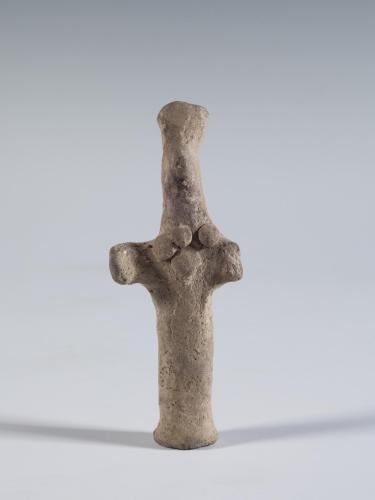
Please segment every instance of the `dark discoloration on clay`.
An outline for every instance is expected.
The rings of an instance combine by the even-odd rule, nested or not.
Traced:
[[[164,446],[188,450],[216,442],[217,435],[212,416],[211,399],[213,349],[213,336],[211,302],[213,290],[224,283],[239,280],[242,276],[239,246],[224,237],[211,221],[207,211],[202,188],[198,158],[199,146],[207,120],[208,113],[203,107],[183,102],[173,102],[163,107],[158,116],[158,122],[162,132],[163,144],[162,176],[163,196],[163,212],[159,234],[154,240],[142,243],[125,243],[114,246],[110,252],[110,267],[113,279],[120,284],[142,283],[149,291],[156,309],[159,350],[159,391],[160,421],[154,433],[155,440]]]

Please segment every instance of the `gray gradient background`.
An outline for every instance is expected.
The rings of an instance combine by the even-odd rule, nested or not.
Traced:
[[[374,174],[375,5],[369,1],[235,1],[231,2],[23,1],[0,1],[1,98],[1,207],[0,498],[6,500],[167,499],[258,500],[373,500],[375,496],[375,386],[374,299],[375,295]],[[150,432],[157,423],[157,344],[153,306],[143,287],[120,287],[112,282],[107,267],[107,249],[116,242],[146,240],[156,235],[161,213],[160,163],[161,141],[155,118],[161,106],[175,99],[206,105],[211,114],[200,160],[209,212],[222,231],[241,245],[245,274],[242,282],[223,287],[215,295],[215,360],[214,411],[222,439],[212,448],[187,452],[164,450],[153,444]]]

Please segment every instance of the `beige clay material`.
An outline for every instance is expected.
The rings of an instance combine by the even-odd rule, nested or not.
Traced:
[[[159,353],[159,391],[160,421],[154,433],[155,440],[163,446],[182,449],[196,448],[214,443],[217,438],[217,431],[213,421],[211,405],[211,395],[213,360],[213,336],[211,299],[214,289],[227,282],[239,280],[243,275],[238,245],[224,237],[212,222],[207,211],[201,181],[198,154],[199,147],[208,116],[206,109],[200,106],[178,101],[164,106],[158,116],[163,142],[162,176],[163,198],[163,211],[159,235],[153,240],[141,243],[124,243],[116,245],[110,250],[110,267],[113,279],[120,284],[142,283],[151,294],[156,310]]]

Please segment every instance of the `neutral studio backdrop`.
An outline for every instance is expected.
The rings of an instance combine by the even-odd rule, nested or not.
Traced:
[[[194,499],[199,500],[373,500],[375,496],[375,360],[374,110],[375,4],[371,1],[82,1],[0,1],[1,198],[0,431],[0,499],[8,500]],[[121,287],[112,282],[108,269],[108,248],[117,242],[150,240],[157,234],[161,212],[160,160],[161,142],[155,116],[164,104],[177,99],[205,105],[211,114],[201,154],[202,175],[210,215],[223,233],[240,244],[245,273],[242,281],[222,288],[214,296],[215,347],[214,412],[221,439],[213,448],[184,452],[154,446],[151,434],[158,420],[157,345],[153,304],[142,286]]]

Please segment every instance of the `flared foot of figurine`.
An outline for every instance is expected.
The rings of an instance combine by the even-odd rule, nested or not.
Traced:
[[[199,429],[190,430],[184,429],[179,430],[175,429],[167,431],[158,426],[153,433],[154,439],[159,445],[170,448],[183,450],[194,449],[211,445],[217,441],[218,433],[215,428],[203,432]]]

